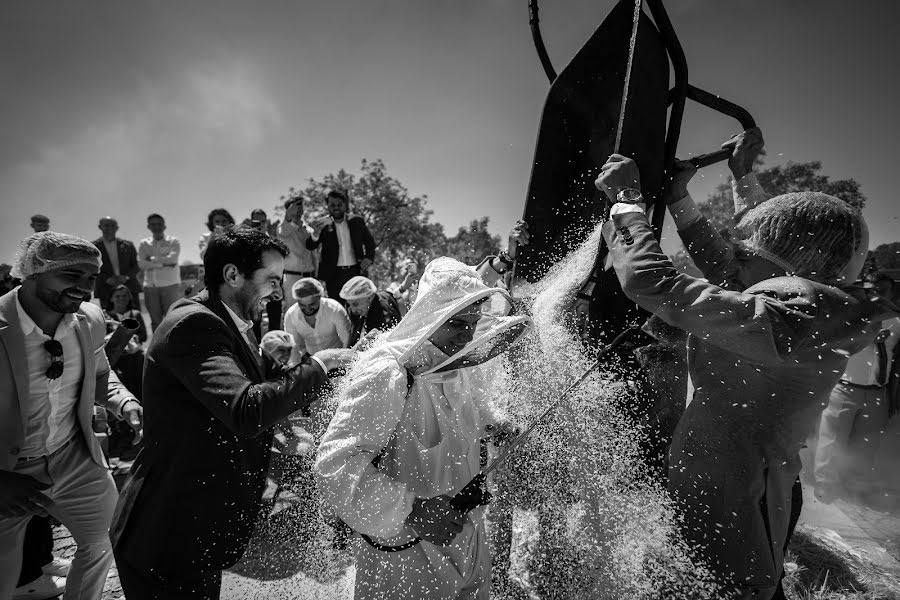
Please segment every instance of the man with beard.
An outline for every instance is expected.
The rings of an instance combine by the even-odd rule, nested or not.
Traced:
[[[110,532],[123,589],[129,600],[148,598],[218,598],[222,572],[240,559],[250,538],[261,502],[273,433],[273,425],[311,402],[315,390],[325,382],[327,371],[344,366],[349,350],[326,350],[302,360],[292,368],[285,367],[260,350],[250,326],[268,301],[280,298],[286,246],[256,229],[237,227],[213,233],[204,256],[206,291],[175,303],[164,318],[147,351],[144,384],[146,411],[145,446],[133,465],[131,477],[122,492]]]
[[[104,350],[105,321],[100,308],[88,302],[101,265],[100,252],[88,240],[50,231],[35,234],[23,240],[12,273],[23,280],[22,285],[0,299],[0,598],[11,598],[19,576],[26,527],[33,516],[50,514],[66,525],[78,546],[68,574],[66,598],[99,599],[112,558],[108,532],[117,493],[100,446],[92,431],[93,404],[98,403],[139,430],[141,426],[141,407],[110,370]],[[40,575],[40,569],[33,575],[22,574],[27,582]]]
[[[290,289],[294,302],[285,315],[285,331],[293,337],[295,343],[292,353],[292,361],[296,363],[304,353],[314,353],[327,348],[347,348],[351,330],[351,322],[346,310],[337,300],[324,297],[325,289],[317,279],[307,277],[296,281]]]
[[[318,278],[325,283],[329,297],[337,299],[342,286],[351,278],[358,275],[366,275],[373,262],[375,255],[375,242],[362,217],[349,213],[349,201],[346,194],[338,190],[333,190],[327,193],[327,207],[329,216],[318,219],[311,224],[313,229],[311,237],[305,241],[307,249],[312,250],[321,247],[321,254],[318,270]]]

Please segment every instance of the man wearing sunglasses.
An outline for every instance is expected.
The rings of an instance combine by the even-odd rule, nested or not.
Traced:
[[[104,350],[105,321],[100,308],[88,302],[101,265],[100,252],[92,243],[76,237],[48,231],[34,234],[23,241],[12,272],[23,281],[22,285],[0,299],[0,598],[11,598],[19,576],[25,527],[33,515],[52,515],[69,528],[78,546],[67,578],[67,598],[95,599],[100,597],[112,558],[108,534],[117,492],[101,449],[92,432],[93,405],[97,403],[140,430],[142,409],[110,370]]]

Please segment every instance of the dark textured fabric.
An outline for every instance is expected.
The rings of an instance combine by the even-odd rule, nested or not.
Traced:
[[[17,587],[32,582],[43,575],[42,567],[52,562],[53,536],[49,517],[33,516],[29,522],[26,528],[23,546],[23,560]]]
[[[141,285],[138,279],[139,268],[136,248],[132,242],[116,238],[116,243],[118,251],[119,267],[120,274],[128,276],[128,280],[125,284],[132,293],[132,299],[135,309],[140,310],[139,294],[141,290]],[[95,283],[94,296],[100,301],[102,308],[109,308],[109,296],[114,286],[110,286],[105,280],[114,275],[112,264],[102,238],[92,241],[101,253],[102,263],[98,278]]]
[[[133,464],[132,475],[122,491],[110,533],[117,553],[126,558],[134,568],[165,578],[203,570],[221,570],[234,564],[242,554],[253,530],[268,467],[273,424],[308,404],[326,378],[319,367],[306,361],[288,371],[265,354],[260,361],[253,353],[220,301],[204,293],[174,304],[155,333],[147,352],[144,383],[144,448]]]
[[[148,574],[132,565],[118,552],[114,552],[118,573],[125,597],[129,600],[218,600],[220,593],[222,572],[217,570],[192,572],[179,576],[162,579]]]
[[[353,347],[362,336],[364,331],[369,332],[375,329],[385,332],[398,324],[401,318],[399,306],[395,298],[389,292],[378,291],[367,313],[364,318],[350,314],[352,329],[347,347]]]

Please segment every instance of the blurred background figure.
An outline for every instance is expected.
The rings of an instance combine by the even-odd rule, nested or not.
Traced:
[[[368,335],[377,332],[384,332],[394,327],[401,319],[400,308],[396,299],[389,291],[379,291],[373,281],[363,276],[356,276],[347,281],[340,290],[340,296],[346,303],[352,326],[351,334],[348,342],[349,347],[353,347]]]
[[[112,289],[118,285],[125,284],[132,293],[132,300],[135,308],[140,310],[139,296],[141,288],[137,277],[140,269],[138,265],[137,250],[131,241],[118,238],[116,234],[119,228],[116,219],[108,216],[100,219],[98,226],[103,235],[92,243],[101,251],[102,263],[100,272],[95,284],[94,295],[100,302],[104,302],[110,297]]]
[[[223,208],[215,208],[208,215],[206,225],[208,231],[203,233],[198,243],[200,251],[200,258],[203,259],[208,245],[211,234],[215,231],[223,229],[227,227],[235,225],[235,220],[227,209]]]
[[[50,219],[46,216],[42,214],[36,214],[31,217],[30,225],[34,233],[48,231],[50,226]]]
[[[838,497],[842,497],[878,507],[885,502],[900,509],[895,493],[897,474],[887,469],[882,473],[877,469],[876,460],[890,420],[897,414],[900,400],[900,316],[881,322],[882,329],[874,343],[851,357],[840,380],[831,393],[828,405],[821,415],[814,470],[816,498],[828,504]],[[875,274],[867,277],[868,294],[892,301],[895,297],[896,283],[887,275]]]
[[[306,277],[315,277],[317,265],[317,252],[307,248],[307,241],[311,239],[312,231],[303,221],[303,196],[296,195],[285,201],[285,220],[277,226],[277,237],[289,248],[289,254],[285,260],[285,265],[283,286],[284,290],[283,312],[285,312],[294,304],[295,300],[291,292],[294,284],[300,279]]]
[[[325,284],[329,297],[337,299],[342,286],[351,278],[358,275],[366,275],[375,257],[375,242],[362,217],[349,213],[349,200],[347,194],[338,190],[330,190],[327,195],[327,208],[330,215],[316,220],[312,223],[312,234],[306,245],[311,251],[321,247],[318,276]]]
[[[171,304],[182,297],[182,289],[180,272],[178,264],[180,252],[180,243],[178,239],[165,234],[166,226],[165,220],[161,215],[154,213],[147,217],[147,227],[153,235],[140,241],[138,252],[138,264],[143,272],[143,287],[146,306],[151,319],[151,327],[155,331]]]
[[[320,281],[313,278],[302,278],[294,284],[291,291],[296,303],[285,314],[285,329],[293,338],[295,342],[292,359],[293,364],[298,362],[304,353],[313,354],[327,348],[347,348],[351,332],[351,322],[346,310],[337,300],[325,297],[325,290]]]
[[[271,238],[277,238],[278,222],[273,224],[269,222],[266,212],[262,208],[257,208],[252,211],[249,219],[245,219],[242,225],[250,227],[259,231],[265,234]],[[277,330],[281,329],[282,311],[282,299],[278,298],[267,303],[266,308],[267,330]],[[253,322],[253,331],[259,340],[262,336],[262,315],[258,319]]]

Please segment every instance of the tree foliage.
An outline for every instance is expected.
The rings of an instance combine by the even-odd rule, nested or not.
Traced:
[[[899,241],[879,245],[870,253],[875,269],[880,271],[883,270],[900,271],[900,241]]]
[[[276,206],[276,212],[283,213],[284,200],[299,194],[304,198],[304,220],[310,222],[320,216],[327,214],[325,198],[329,190],[336,189],[346,192],[350,200],[350,213],[362,216],[376,241],[376,258],[369,275],[380,288],[400,278],[399,266],[406,258],[415,261],[420,269],[434,257],[445,255],[457,258],[468,264],[475,264],[487,254],[496,253],[500,243],[499,236],[491,236],[487,229],[488,217],[473,220],[469,227],[460,228],[456,235],[448,239],[441,224],[430,221],[433,211],[427,208],[427,195],[413,196],[405,186],[389,174],[383,161],[362,159],[359,176],[342,169],[319,179],[309,179],[304,189],[291,188],[281,199],[280,208]]]
[[[860,209],[864,207],[866,199],[860,190],[860,184],[853,179],[833,180],[821,173],[822,166],[820,160],[802,163],[791,163],[756,170],[759,181],[770,197],[790,192],[805,191],[817,191],[837,197]],[[733,199],[731,187],[731,178],[727,182],[719,185],[709,197],[707,203],[699,206],[700,210],[718,230],[730,227],[733,216]]]

